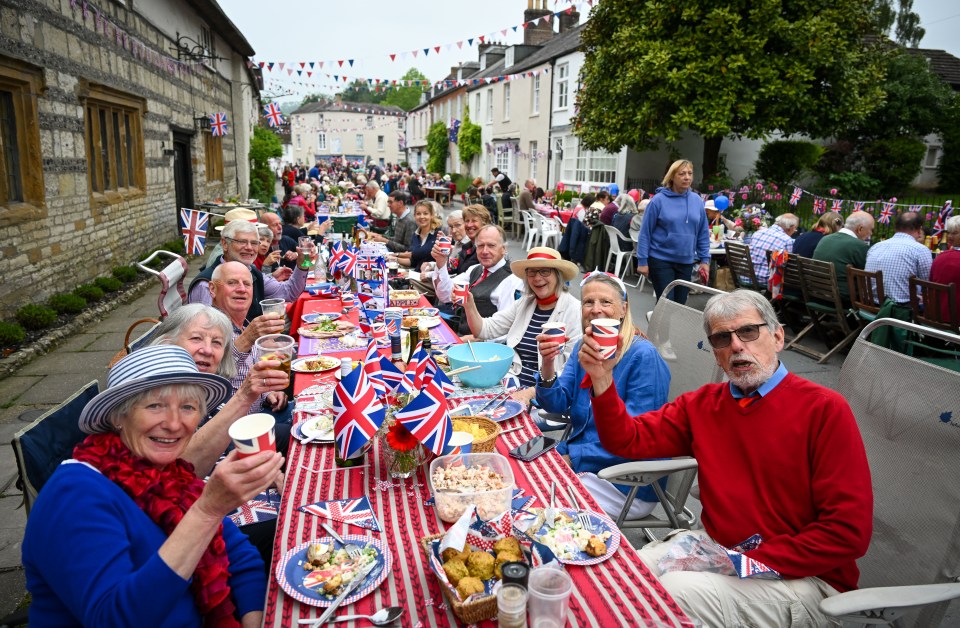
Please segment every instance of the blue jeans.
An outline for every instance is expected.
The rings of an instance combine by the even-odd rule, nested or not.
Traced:
[[[653,285],[656,297],[659,301],[660,296],[671,282],[678,279],[687,281],[691,278],[693,266],[690,262],[686,264],[669,262],[650,257],[648,259],[649,279]],[[688,289],[684,287],[676,287],[666,297],[680,304],[685,304],[687,297]]]

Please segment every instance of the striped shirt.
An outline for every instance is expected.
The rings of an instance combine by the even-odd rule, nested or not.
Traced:
[[[536,307],[532,315],[529,324],[520,341],[514,348],[520,359],[522,368],[518,378],[521,387],[532,387],[536,385],[536,375],[539,363],[539,354],[536,336],[540,335],[544,324],[549,321],[554,309],[544,310]]]

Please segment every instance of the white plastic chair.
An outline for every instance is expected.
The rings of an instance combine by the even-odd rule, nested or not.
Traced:
[[[558,248],[562,237],[562,223],[556,218],[552,218],[541,217],[540,236],[541,246],[551,246],[551,242],[555,239],[555,243],[552,248]]]
[[[520,213],[523,218],[526,233],[525,234],[523,246],[526,251],[532,248],[534,243],[539,235],[539,224],[535,215],[540,216],[528,210],[521,210]]]
[[[628,269],[629,263],[625,263],[634,253],[634,249],[632,246],[628,249],[621,248],[622,240],[623,237],[619,230],[612,226],[608,225],[603,225],[605,231],[608,237],[609,245],[609,250],[605,265],[605,269],[609,269],[611,262],[615,259],[615,267],[614,274],[621,277],[621,264],[624,271]]]

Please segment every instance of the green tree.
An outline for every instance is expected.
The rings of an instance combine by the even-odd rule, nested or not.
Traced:
[[[274,188],[274,176],[269,164],[269,159],[282,156],[282,145],[277,135],[273,132],[260,126],[256,126],[250,144],[248,156],[251,162],[250,184],[249,197],[257,199],[264,203],[270,203]]]
[[[449,148],[449,140],[447,127],[441,120],[431,125],[428,131],[426,146],[428,152],[427,171],[434,173],[441,173],[445,172]]]
[[[661,140],[675,141],[685,129],[704,137],[703,176],[716,172],[721,142],[726,135],[761,139],[776,131],[820,137],[831,136],[849,120],[863,119],[883,96],[877,84],[882,76],[881,53],[864,45],[864,35],[875,28],[868,5],[861,0],[810,2],[806,0],[689,0],[685,2],[606,0],[596,5],[581,37],[584,57],[574,130],[587,148],[618,151],[624,144],[638,150],[657,148]]]
[[[941,125],[942,152],[938,166],[939,191],[951,193],[960,190],[960,98],[954,97],[949,107],[945,108],[943,121]]]
[[[397,88],[392,87],[386,91],[386,97],[382,100],[382,104],[396,106],[408,112],[420,104],[420,97],[424,90],[423,85],[404,85]],[[427,77],[415,68],[411,68],[401,79],[403,81],[408,81],[412,80],[421,81],[427,80]]]
[[[480,153],[481,147],[481,127],[471,121],[469,114],[469,107],[464,107],[464,116],[459,130],[458,139],[458,154],[461,165],[469,170],[470,164],[474,157]]]
[[[871,9],[875,22],[877,32],[889,38],[906,47],[917,47],[925,34],[925,30],[920,25],[920,16],[912,11],[913,0],[898,0],[898,10],[893,9],[893,0],[873,0],[873,5]]]
[[[300,104],[301,105],[318,102],[330,102],[334,100],[334,98],[332,95],[323,93],[312,93],[314,94],[309,94],[304,97]]]
[[[379,104],[385,99],[386,93],[382,91],[376,91],[371,83],[356,78],[344,91],[343,100],[347,101],[360,103]]]

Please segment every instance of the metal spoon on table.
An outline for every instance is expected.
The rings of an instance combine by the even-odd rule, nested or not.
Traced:
[[[402,615],[404,611],[403,607],[393,606],[381,609],[372,615],[345,615],[336,617],[328,621],[328,623],[333,623],[352,620],[367,619],[372,624],[378,626],[388,625],[394,622]]]

